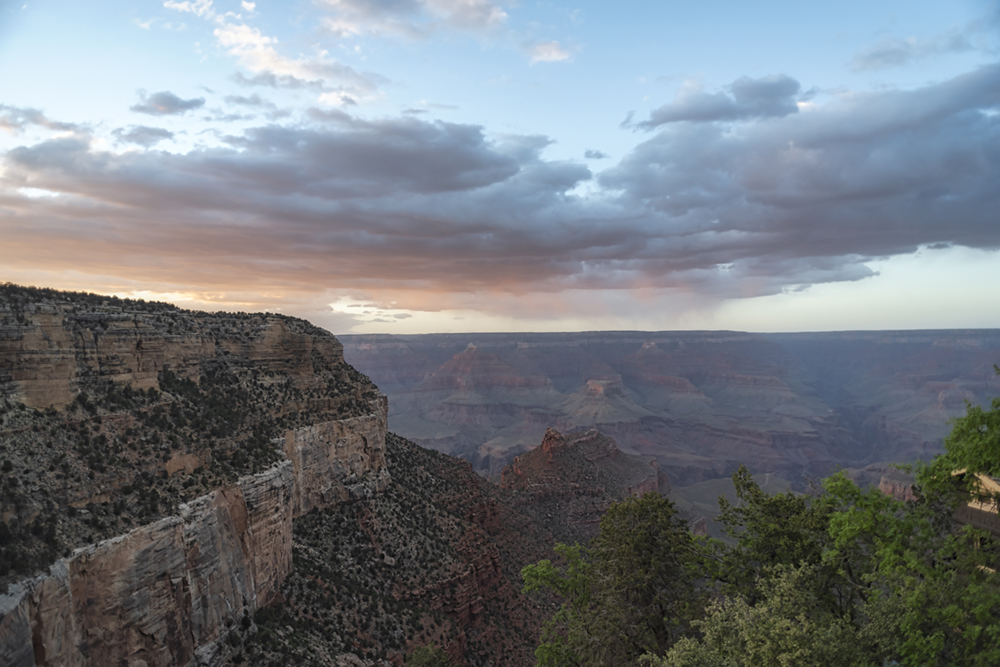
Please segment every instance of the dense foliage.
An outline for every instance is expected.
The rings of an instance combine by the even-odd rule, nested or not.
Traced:
[[[536,656],[541,666],[646,664],[652,667],[799,665],[862,667],[896,664],[926,667],[1000,665],[1000,577],[995,572],[1000,555],[996,537],[955,520],[955,511],[973,499],[995,513],[998,501],[977,491],[975,474],[996,475],[1000,472],[1000,398],[987,410],[971,405],[964,417],[955,420],[943,454],[917,470],[916,500],[901,502],[873,488],[863,491],[842,472],[830,477],[809,494],[765,494],[744,467],[733,476],[739,502],[732,504],[720,497],[720,521],[733,544],[692,536],[669,500],[652,494],[615,505],[601,522],[601,534],[589,545],[556,545],[557,561],[545,560],[522,570],[526,592],[546,590],[563,604],[544,627]]]
[[[543,642],[536,653],[540,665],[629,665],[644,653],[664,651],[687,632],[700,604],[696,567],[697,555],[693,539],[684,521],[677,517],[672,502],[651,492],[640,499],[633,498],[612,506],[601,520],[601,531],[590,547],[559,545],[555,548],[563,563],[560,568],[547,559],[522,570],[527,593],[546,587],[567,600],[542,630]]]

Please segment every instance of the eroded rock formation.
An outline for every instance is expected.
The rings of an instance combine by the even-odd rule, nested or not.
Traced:
[[[330,507],[353,497],[366,497],[384,488],[389,479],[384,457],[385,427],[385,402],[380,400],[371,416],[319,424],[287,433],[285,449],[296,457],[180,506],[179,513],[115,538],[81,548],[52,565],[49,572],[13,586],[0,600],[0,664],[16,666],[43,665],[126,665],[171,666],[211,663],[219,640],[242,619],[273,600],[292,565],[292,520],[313,509]]]
[[[315,508],[321,508],[383,490],[388,481],[384,447],[387,417],[387,401],[382,397],[374,403],[372,414],[343,420],[322,422],[318,424],[289,431],[284,441],[284,452],[294,466],[296,483],[293,493],[292,503],[294,516],[300,516]]]
[[[621,452],[614,439],[594,430],[567,435],[549,427],[540,446],[515,458],[501,473],[501,487],[515,492],[514,501],[518,507],[550,520],[551,528],[565,541],[574,539],[582,541],[594,536],[601,516],[610,505],[627,497],[656,491],[667,495],[670,488],[668,480],[659,469],[655,460]]]
[[[16,464],[23,480],[4,479],[0,502],[3,578],[11,562],[23,569],[26,561],[16,550],[43,544],[42,554],[74,546],[47,568],[44,560],[26,565],[42,572],[8,585],[0,600],[0,666],[178,666],[215,663],[221,640],[260,608],[275,600],[292,567],[292,520],[310,511],[377,494],[389,484],[385,455],[387,402],[370,382],[344,363],[340,344],[332,335],[294,317],[191,313],[171,306],[7,286],[0,297],[0,430],[8,471]],[[112,537],[80,546],[79,536],[135,526]]]
[[[939,451],[951,417],[963,414],[966,401],[980,405],[1000,389],[992,368],[1000,356],[1000,330],[955,330],[766,334],[726,332],[613,332],[343,336],[346,359],[381,385],[386,377],[391,405],[390,429],[417,443],[466,458],[478,469],[491,475],[540,441],[548,425],[565,432],[594,428],[615,438],[622,450],[655,458],[677,488],[714,479],[728,479],[742,462],[754,472],[773,473],[793,481],[830,474],[833,470],[930,458]],[[544,392],[526,387],[543,387],[547,378],[552,387]]]

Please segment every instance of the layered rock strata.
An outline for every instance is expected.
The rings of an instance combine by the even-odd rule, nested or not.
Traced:
[[[164,667],[210,661],[216,641],[239,619],[271,600],[291,566],[291,502],[293,478],[290,462],[285,462],[263,473],[242,479],[237,485],[217,490],[181,507],[178,515],[171,516],[117,538],[82,548],[51,566],[50,572],[13,587],[0,604],[5,616],[0,621],[0,663],[26,667],[36,665],[156,665]]]
[[[387,402],[370,381],[344,362],[341,345],[332,335],[302,320],[265,314],[196,313],[161,304],[0,285],[0,438],[7,470],[16,469],[19,477],[0,475],[0,665],[135,666],[216,664],[222,640],[255,611],[275,600],[292,567],[292,520],[308,512],[375,495],[389,484],[385,453]],[[11,562],[34,575],[16,582],[7,571]],[[49,557],[25,561],[31,548]]]
[[[168,367],[180,376],[197,380],[203,371],[231,361],[254,367],[259,373],[297,377],[312,375],[320,363],[343,364],[343,347],[336,338],[306,322],[285,317],[266,314],[234,316],[183,311],[168,305],[68,294],[45,300],[33,290],[26,290],[25,303],[0,301],[0,398],[13,395],[30,408],[61,407],[73,401],[87,381],[95,377],[125,383],[137,389],[159,388],[158,373]]]
[[[386,465],[384,446],[387,429],[387,401],[383,395],[376,403],[377,409],[368,415],[344,420],[330,421],[290,431],[285,439],[284,452],[294,466],[296,483],[291,501],[294,515],[300,516],[315,508],[328,507],[336,503],[359,498],[383,490],[388,483],[389,475]]]
[[[985,405],[1000,389],[992,369],[1000,357],[1000,330],[967,330],[754,334],[731,332],[616,332],[387,335],[343,336],[346,358],[386,390],[393,405],[389,428],[421,445],[466,458],[477,470],[493,475],[540,440],[547,425],[565,432],[593,428],[613,436],[624,451],[654,457],[677,488],[713,479],[728,479],[741,463],[756,473],[773,473],[790,480],[821,477],[834,471],[930,458],[941,451],[941,438],[949,432],[948,419],[965,413],[965,402]]]
[[[513,492],[512,503],[521,511],[534,515],[547,523],[560,542],[587,541],[596,535],[600,518],[611,504],[632,496],[653,492],[668,493],[671,486],[654,459],[628,454],[619,449],[614,439],[596,430],[565,435],[552,428],[548,428],[540,446],[515,458],[502,472],[500,487]]]
[[[624,497],[669,489],[669,484],[660,471],[655,460],[624,453],[617,446],[614,440],[594,429],[565,436],[555,429],[548,428],[539,448],[517,457],[501,474],[501,487],[547,494],[566,486],[575,491],[609,493],[618,500]]]
[[[0,600],[0,664],[21,667],[35,666],[140,665],[169,667],[183,665],[212,664],[218,641],[240,620],[273,600],[292,565],[292,520],[313,509],[330,507],[348,499],[365,497],[384,489],[389,480],[384,453],[386,411],[385,400],[377,402],[377,410],[367,417],[327,422],[287,432],[285,440],[286,460],[261,473],[241,478],[237,484],[221,488],[180,506],[178,514],[133,530],[125,535],[81,548],[53,565],[47,573],[12,586]]]

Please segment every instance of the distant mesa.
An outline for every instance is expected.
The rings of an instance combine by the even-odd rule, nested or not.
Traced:
[[[669,492],[669,483],[659,470],[655,460],[625,453],[620,450],[614,440],[594,429],[565,436],[554,428],[547,428],[540,446],[515,458],[501,473],[501,487],[548,494],[558,491],[578,495],[606,494],[615,500],[652,491]]]
[[[477,334],[471,347],[469,333],[370,337],[342,336],[346,358],[390,395],[389,428],[425,446],[465,457],[481,474],[496,475],[516,456],[539,445],[548,426],[566,433],[593,428],[615,438],[621,450],[655,458],[676,488],[729,477],[742,461],[755,473],[770,473],[794,481],[825,476],[837,468],[859,469],[888,462],[927,459],[939,451],[951,417],[963,415],[966,402],[983,405],[1000,389],[991,367],[1000,361],[1000,330],[755,334],[732,332],[612,332]]]
[[[596,535],[600,518],[612,503],[651,492],[667,495],[671,492],[670,484],[654,459],[622,452],[614,439],[595,429],[565,435],[554,428],[547,428],[539,446],[514,458],[500,475],[500,486],[511,492],[514,504],[547,525],[560,541],[585,541]],[[697,534],[705,534],[706,522],[704,514],[685,506],[678,508]]]

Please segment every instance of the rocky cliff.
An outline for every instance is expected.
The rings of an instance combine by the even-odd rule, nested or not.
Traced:
[[[625,453],[620,450],[613,439],[594,429],[565,436],[554,428],[548,428],[539,447],[517,457],[502,471],[500,486],[513,492],[512,502],[523,512],[551,522],[549,526],[561,541],[584,541],[594,536],[600,519],[609,506],[628,497],[652,492],[669,493],[669,482],[659,469],[655,460]]]
[[[387,403],[372,384],[343,361],[341,345],[331,335],[302,321],[278,316],[192,313],[164,305],[6,286],[0,293],[0,452],[4,457],[0,505],[0,573],[8,590],[0,598],[0,665],[188,665],[217,663],[221,640],[263,606],[280,597],[279,588],[292,569],[292,520],[309,512],[378,493],[389,484],[385,455]],[[19,581],[18,574],[44,569],[48,571]]]
[[[520,568],[552,555],[553,542],[584,541],[595,534],[601,513],[615,500],[668,486],[651,459],[628,455],[596,430],[565,437],[553,431],[537,451],[525,454],[503,488],[479,476],[468,463],[387,434],[387,402],[370,381],[345,362],[337,339],[301,320],[269,314],[194,313],[159,304],[0,285],[0,591],[0,665],[213,665],[400,665],[410,650],[435,641],[460,665],[514,667],[530,663],[541,623],[554,611],[551,599],[530,599],[521,592]],[[486,429],[501,424],[527,423],[539,442],[553,415],[538,405],[577,400],[592,416],[585,425],[611,416],[647,418],[640,401],[607,362],[590,363],[578,392],[544,364],[564,356],[558,349],[521,346],[505,359],[472,346],[454,354],[446,350],[427,354],[435,372],[419,374],[417,364],[384,364],[389,383],[415,382],[439,399],[431,428]],[[657,380],[659,387],[709,401],[680,380]],[[495,442],[499,473],[505,448]]]
[[[386,440],[386,458],[393,475],[384,492],[308,513],[293,523],[293,570],[279,590],[283,601],[256,612],[254,627],[238,626],[225,644],[239,646],[225,658],[224,664],[333,666],[401,664],[409,650],[433,642],[445,648],[457,665],[516,667],[531,664],[541,622],[554,611],[548,600],[531,599],[521,593],[520,569],[526,564],[551,556],[553,533],[547,527],[565,520],[539,521],[533,505],[518,506],[515,494],[479,477],[467,462],[419,447],[390,433]]]

